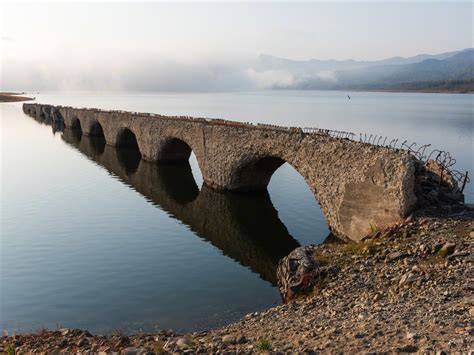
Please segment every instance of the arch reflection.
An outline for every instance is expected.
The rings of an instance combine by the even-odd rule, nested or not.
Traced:
[[[259,274],[262,279],[276,285],[276,270],[279,260],[300,245],[290,234],[285,225],[281,222],[268,194],[251,195],[212,190],[205,185],[200,192],[194,179],[189,163],[157,165],[140,159],[135,169],[131,172],[127,160],[116,148],[106,145],[101,149],[97,149],[97,144],[89,137],[84,136],[77,140],[73,130],[65,129],[62,136],[63,140],[77,149],[99,165],[104,167],[112,174],[141,194],[149,201],[185,224],[199,237],[209,242],[228,256]],[[136,165],[136,159],[130,163]]]

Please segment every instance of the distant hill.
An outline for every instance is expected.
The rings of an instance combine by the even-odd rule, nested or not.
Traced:
[[[352,59],[344,60],[321,60],[317,59],[301,60],[294,60],[282,58],[264,54],[260,55],[254,68],[261,69],[285,70],[283,69],[302,71],[342,70],[353,69],[383,65],[395,65],[417,63],[429,59],[435,59],[442,60],[454,56],[462,51],[455,51],[434,55],[426,54],[422,54],[415,56],[406,58],[400,57],[396,57],[375,61],[357,61]]]
[[[278,89],[291,89],[376,90],[451,91],[474,91],[474,49],[470,48],[465,50],[434,55],[423,54],[408,58],[396,57],[378,61],[332,60],[319,60],[313,59],[306,61],[297,61],[268,56],[261,56],[254,67],[258,71],[272,70],[283,71],[291,74],[293,78],[291,84],[276,84],[271,88]]]

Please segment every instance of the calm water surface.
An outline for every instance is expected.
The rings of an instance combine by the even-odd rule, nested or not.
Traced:
[[[287,163],[276,171],[269,185],[268,194],[251,196],[216,192],[202,186],[202,178],[195,159],[182,166],[158,166],[141,161],[128,152],[108,147],[101,140],[87,138],[73,131],[58,131],[23,114],[20,103],[0,105],[2,134],[0,268],[0,329],[29,331],[44,326],[82,327],[97,332],[152,330],[156,328],[189,331],[218,326],[280,302],[280,297],[275,284],[275,269],[279,259],[299,245],[322,242],[328,236],[328,229],[317,203],[301,176]],[[295,126],[311,126],[387,135],[450,151],[457,159],[457,169],[473,171],[473,95],[366,93],[351,93],[352,101],[341,92],[279,91],[275,92],[202,94],[124,93],[60,93],[34,94],[38,102],[75,106],[209,117]],[[466,200],[474,204],[474,191],[471,183],[466,190]]]

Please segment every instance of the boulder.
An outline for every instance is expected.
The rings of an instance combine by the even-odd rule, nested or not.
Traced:
[[[277,277],[279,289],[284,301],[287,302],[300,296],[311,292],[322,273],[322,269],[314,257],[313,247],[309,246],[305,246],[303,247],[299,247],[294,250],[288,255],[280,260],[277,270]]]

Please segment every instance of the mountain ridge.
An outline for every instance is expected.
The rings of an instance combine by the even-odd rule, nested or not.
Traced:
[[[341,90],[346,89],[397,90],[397,85],[406,89],[410,87],[414,90],[422,90],[438,87],[444,87],[444,90],[455,91],[458,86],[460,91],[474,91],[473,81],[474,77],[474,48],[467,48],[462,50],[433,55],[427,54],[420,54],[409,58],[394,57],[376,61],[357,61],[352,59],[344,60],[324,60],[312,59],[304,61],[298,61],[261,54],[255,67],[257,71],[274,71],[285,72],[292,77],[291,83],[276,83],[270,88],[275,89],[312,89]]]

